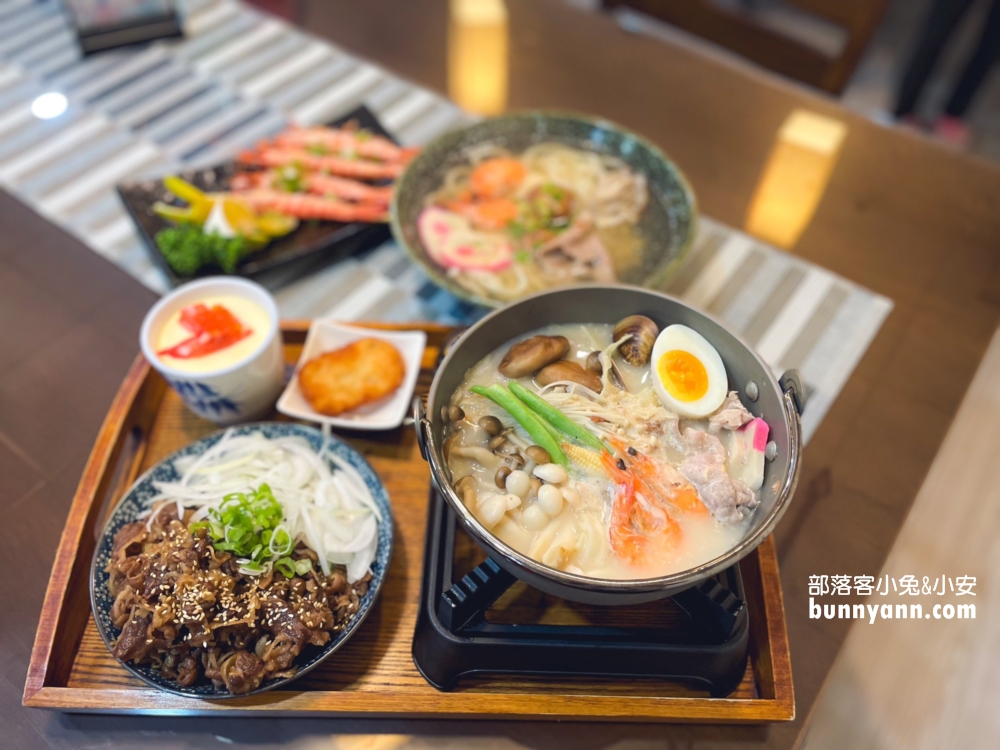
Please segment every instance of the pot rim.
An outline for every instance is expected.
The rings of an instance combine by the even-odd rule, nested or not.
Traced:
[[[570,109],[549,108],[513,110],[445,132],[426,144],[421,151],[407,166],[398,179],[390,203],[390,227],[394,238],[412,260],[420,265],[435,283],[461,299],[491,309],[502,309],[511,303],[477,294],[451,280],[445,270],[416,249],[406,239],[399,210],[399,197],[407,188],[413,172],[410,168],[446,140],[459,133],[499,120],[511,120],[521,118],[556,118],[573,120],[596,127],[616,130],[634,139],[663,163],[674,176],[689,207],[691,218],[689,229],[678,246],[676,255],[653,273],[649,280],[650,287],[662,283],[673,275],[690,253],[699,227],[699,204],[691,183],[676,162],[665,153],[663,149],[646,137],[610,118],[587,114]],[[529,297],[521,297],[518,302]]]
[[[778,396],[783,408],[789,443],[789,464],[771,511],[754,529],[726,552],[693,568],[653,578],[619,580],[592,577],[558,570],[519,552],[502,541],[483,525],[464,504],[452,486],[433,434],[432,425],[435,414],[428,416],[421,400],[416,400],[415,427],[435,484],[468,531],[492,552],[515,566],[566,587],[610,594],[634,594],[661,590],[680,591],[733,565],[759,546],[774,529],[784,513],[795,490],[800,470],[802,445],[799,414],[792,390],[783,389],[769,367],[745,341],[714,317],[693,308],[672,295],[632,285],[605,285],[585,285],[596,294],[604,290],[628,290],[665,299],[689,308],[725,329],[760,364],[770,386]],[[489,313],[464,332],[452,345],[437,369],[427,399],[429,406],[435,402],[442,375],[451,363],[456,352],[489,321],[517,305],[527,304],[540,297],[572,291],[581,287],[565,287],[535,294]]]

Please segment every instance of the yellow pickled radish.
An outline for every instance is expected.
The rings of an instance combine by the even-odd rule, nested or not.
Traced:
[[[253,209],[241,201],[236,200],[229,197],[221,197],[223,214],[231,227],[239,234],[249,239],[262,234],[257,223],[257,217]]]
[[[154,213],[164,219],[176,223],[189,222],[195,222],[194,214],[192,208],[188,207],[180,207],[158,201],[153,204],[152,209]]]
[[[207,201],[192,203],[190,209],[190,222],[200,226],[204,224],[208,217],[214,201]]]
[[[163,181],[164,187],[180,200],[188,203],[188,207],[184,208],[160,202],[155,203],[152,211],[163,218],[176,223],[192,223],[200,226],[206,221],[213,204],[213,198],[190,183],[176,176],[166,176]]]
[[[163,179],[164,186],[179,199],[185,201],[193,206],[196,204],[204,203],[210,206],[212,201],[209,195],[208,195],[190,183],[176,176],[170,175]]]
[[[299,223],[297,218],[288,215],[273,211],[268,211],[259,216],[257,222],[259,228],[262,232],[270,237],[278,237],[283,236],[295,230]]]

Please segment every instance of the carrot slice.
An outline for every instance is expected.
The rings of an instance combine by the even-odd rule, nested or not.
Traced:
[[[477,227],[487,229],[503,229],[511,222],[516,220],[518,216],[518,206],[512,200],[500,198],[485,201],[472,205],[468,210],[469,217]]]
[[[525,166],[519,160],[506,158],[493,158],[480,163],[473,171],[470,178],[470,185],[473,193],[482,198],[494,198],[509,195],[524,179],[527,173]]]

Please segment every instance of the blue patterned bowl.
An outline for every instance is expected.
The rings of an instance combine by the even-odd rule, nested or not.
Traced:
[[[478,295],[460,285],[430,257],[419,236],[417,219],[429,194],[441,187],[446,172],[453,167],[468,163],[467,149],[489,143],[503,147],[516,154],[540,142],[554,142],[580,149],[615,156],[646,177],[651,199],[639,219],[637,228],[643,240],[642,251],[625,267],[615,263],[619,283],[655,288],[672,278],[686,257],[696,232],[697,202],[693,191],[680,169],[655,144],[605,119],[558,111],[525,111],[494,117],[445,133],[426,145],[410,163],[396,184],[390,209],[392,230],[396,240],[423,269],[434,282],[460,298],[486,307],[502,307],[505,303],[497,299]]]
[[[126,669],[151,686],[182,696],[215,699],[242,698],[283,686],[314,668],[341,647],[360,626],[372,608],[382,586],[391,557],[394,525],[388,493],[375,472],[361,455],[343,442],[331,436],[328,449],[355,468],[366,483],[383,517],[383,522],[379,524],[377,553],[372,568],[373,576],[367,593],[361,598],[359,609],[353,619],[322,648],[307,647],[297,661],[299,667],[295,677],[267,681],[252,693],[235,695],[210,683],[184,687],[163,677],[149,665],[122,664]],[[219,441],[227,431],[221,430],[176,452],[145,473],[137,480],[114,509],[98,541],[91,572],[91,603],[98,630],[110,650],[120,631],[111,622],[110,613],[113,601],[108,588],[109,576],[106,571],[112,548],[114,535],[126,524],[136,521],[148,507],[147,502],[158,493],[153,484],[157,481],[178,481],[181,475],[174,466],[175,459],[187,456],[199,456]],[[234,435],[261,434],[268,438],[295,436],[303,437],[317,452],[322,448],[323,436],[317,429],[292,423],[264,422],[231,428]]]

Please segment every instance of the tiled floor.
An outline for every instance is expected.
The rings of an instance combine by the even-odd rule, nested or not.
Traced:
[[[843,104],[879,122],[894,124],[893,111],[898,86],[921,31],[932,0],[892,0],[878,29],[841,98]],[[918,103],[918,115],[930,121],[941,110],[976,43],[990,0],[977,0],[951,38]],[[971,131],[970,153],[1000,162],[1000,62],[998,62],[978,93],[967,116]],[[822,49],[836,44],[839,28],[829,24],[816,24],[810,17],[799,12],[786,0],[753,0],[762,21],[767,19],[776,30]],[[627,28],[637,30],[649,21],[635,21],[636,15],[626,10],[619,17]],[[564,0],[581,9],[596,11],[600,8],[600,0]],[[679,32],[669,27],[651,34],[675,38]],[[734,4],[737,0],[715,0]],[[655,28],[661,23],[653,20],[651,27]],[[751,0],[738,0],[749,6]]]
[[[932,0],[893,0],[882,23],[841,99],[845,105],[879,120],[890,122],[898,83],[904,73]],[[931,119],[942,108],[978,39],[978,31],[989,5],[989,0],[978,0],[951,39],[927,85],[918,104],[918,114]],[[982,86],[968,113],[968,122],[972,131],[971,153],[1000,161],[1000,63],[997,63]]]

